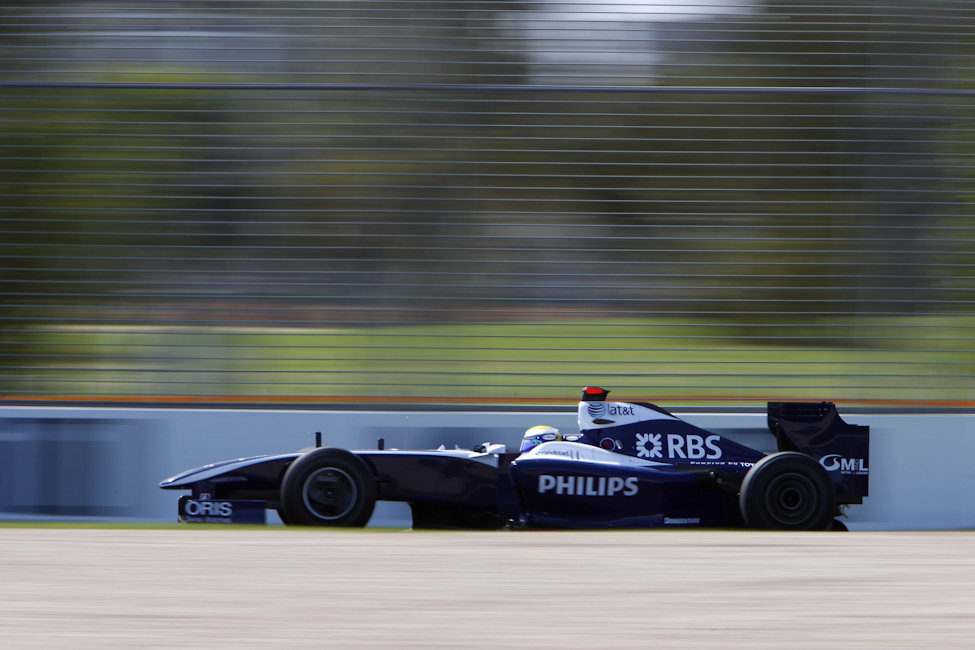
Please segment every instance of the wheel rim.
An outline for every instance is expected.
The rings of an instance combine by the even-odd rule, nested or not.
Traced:
[[[803,522],[812,517],[817,506],[817,496],[816,487],[813,481],[804,475],[796,473],[789,473],[778,476],[771,481],[765,494],[765,503],[767,511],[776,522],[788,525],[795,525]]]
[[[359,490],[355,481],[349,474],[339,468],[331,467],[316,469],[305,479],[302,490],[302,497],[308,512],[320,519],[328,521],[338,520],[350,513],[356,505]]]

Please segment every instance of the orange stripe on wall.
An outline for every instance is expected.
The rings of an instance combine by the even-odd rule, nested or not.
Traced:
[[[97,405],[110,403],[115,404],[165,405],[180,404],[220,405],[243,404],[274,404],[289,405],[312,404],[420,404],[435,406],[439,404],[502,405],[506,404],[517,405],[550,404],[571,405],[577,400],[563,398],[445,397],[432,397],[328,396],[105,396],[65,395],[49,396],[27,395],[1,395],[0,403],[74,403]],[[720,401],[755,402],[776,401],[830,401],[840,404],[874,405],[878,406],[975,409],[975,400],[920,400],[898,399],[839,399],[822,397],[767,396],[759,397],[743,395],[669,395],[656,398],[627,397],[628,401],[638,400],[656,402],[664,405],[668,402],[697,402]]]

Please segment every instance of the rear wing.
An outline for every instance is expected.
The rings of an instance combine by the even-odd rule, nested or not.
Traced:
[[[840,416],[833,402],[768,402],[768,427],[776,439],[779,451],[797,451],[811,456],[825,468],[835,483],[837,502],[843,504],[862,503],[862,498],[868,495],[869,461],[869,426],[847,424]]]

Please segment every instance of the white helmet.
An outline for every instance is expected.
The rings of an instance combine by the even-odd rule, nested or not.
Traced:
[[[529,428],[525,432],[521,446],[520,452],[525,452],[544,442],[563,440],[563,437],[557,428],[545,425],[540,425]]]

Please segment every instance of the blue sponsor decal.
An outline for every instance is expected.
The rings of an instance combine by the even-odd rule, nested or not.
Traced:
[[[179,520],[189,523],[223,523],[266,524],[265,502],[250,500],[221,500],[199,499],[182,499],[179,504]]]
[[[611,497],[618,494],[624,496],[635,496],[639,493],[638,476],[609,476],[563,475],[542,474],[538,475],[538,494],[550,493],[558,495]]]

